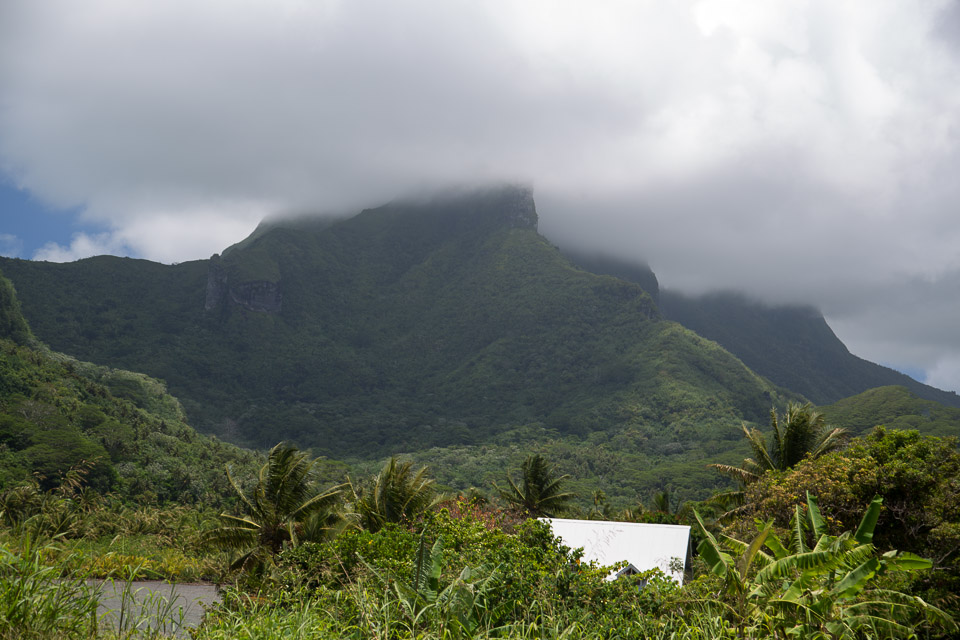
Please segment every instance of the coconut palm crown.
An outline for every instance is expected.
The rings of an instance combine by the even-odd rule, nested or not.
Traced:
[[[398,523],[412,520],[418,515],[435,507],[442,499],[434,487],[434,479],[427,477],[428,467],[422,467],[415,472],[411,461],[400,462],[396,457],[392,457],[372,480],[369,487],[351,484],[354,497],[354,509],[358,515],[362,527],[371,532],[379,531],[386,523]]]
[[[758,429],[749,429],[742,423],[741,428],[754,454],[754,458],[746,458],[740,467],[722,464],[708,464],[720,473],[737,481],[739,488],[717,494],[710,498],[712,502],[728,510],[720,516],[720,520],[727,520],[740,511],[745,503],[745,488],[759,479],[767,471],[786,471],[807,457],[816,458],[842,447],[848,436],[846,429],[828,427],[823,415],[813,409],[811,404],[789,403],[783,416],[778,416],[775,408],[770,409],[772,436],[769,447],[763,433]]]
[[[848,435],[846,429],[827,427],[823,415],[813,409],[811,404],[790,403],[782,417],[778,415],[775,409],[771,409],[772,436],[769,446],[764,435],[759,429],[749,429],[744,425],[740,425],[754,454],[754,458],[746,458],[740,467],[721,464],[709,464],[720,473],[736,480],[744,487],[756,481],[767,471],[783,471],[791,468],[808,456],[817,458],[842,446]]]
[[[209,543],[227,550],[243,552],[233,564],[231,568],[251,568],[276,554],[287,544],[296,546],[303,537],[304,526],[314,520],[329,522],[340,496],[342,485],[318,493],[313,479],[313,468],[316,461],[292,446],[280,442],[269,451],[267,463],[261,467],[256,484],[249,496],[243,490],[227,469],[228,478],[247,514],[240,516],[222,513],[223,526],[210,532],[207,537]]]
[[[520,487],[507,475],[508,488],[502,488],[495,485],[501,498],[533,516],[551,516],[564,509],[569,501],[575,497],[574,493],[562,492],[562,484],[571,476],[567,475],[557,476],[552,466],[539,453],[527,456],[522,464],[521,471],[522,478]]]

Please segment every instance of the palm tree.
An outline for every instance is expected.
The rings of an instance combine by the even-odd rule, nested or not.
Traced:
[[[350,484],[354,495],[354,509],[359,516],[361,526],[371,532],[376,532],[387,523],[396,523],[410,521],[418,515],[434,507],[442,500],[442,496],[436,492],[433,479],[427,477],[427,467],[422,467],[415,472],[411,462],[400,462],[396,457],[392,457],[373,479],[369,489]]]
[[[521,467],[522,489],[507,475],[508,488],[501,488],[495,485],[501,498],[533,516],[550,516],[562,510],[576,494],[562,491],[562,484],[571,476],[567,475],[556,476],[555,471],[541,455],[534,454],[526,457]]]
[[[670,492],[670,488],[668,487],[654,495],[652,511],[668,515],[672,515],[674,512],[672,508],[672,502]]]
[[[244,517],[224,513],[220,516],[224,524],[207,535],[207,542],[228,550],[243,552],[230,568],[251,568],[262,565],[265,560],[276,554],[287,544],[295,546],[303,539],[305,525],[314,530],[318,522],[329,525],[339,519],[336,508],[343,485],[333,487],[316,494],[312,471],[316,461],[310,460],[307,454],[290,445],[279,443],[270,450],[267,463],[261,467],[256,484],[249,498],[227,469],[228,480],[238,495],[247,513]],[[316,532],[311,532],[310,537],[317,536]]]
[[[740,425],[756,457],[745,459],[741,467],[718,464],[709,465],[723,474],[733,478],[745,485],[752,484],[766,472],[772,470],[783,471],[793,467],[808,455],[812,458],[816,458],[841,447],[848,433],[845,429],[828,427],[822,414],[815,411],[810,403],[802,404],[790,403],[781,421],[775,409],[771,409],[772,440],[768,446],[762,432],[757,429],[749,429],[744,425]]]
[[[746,458],[740,467],[722,464],[708,465],[723,475],[733,478],[740,486],[739,490],[723,493],[715,497],[717,501],[730,505],[742,505],[745,487],[757,481],[766,471],[783,471],[791,468],[808,456],[812,458],[817,458],[842,446],[848,434],[846,430],[827,426],[823,415],[813,409],[811,404],[789,403],[784,416],[778,416],[775,408],[771,410],[772,439],[768,445],[764,435],[759,429],[749,429],[742,423],[741,428],[754,454],[754,458]]]

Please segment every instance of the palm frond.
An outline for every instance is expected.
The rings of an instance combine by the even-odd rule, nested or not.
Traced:
[[[332,507],[340,500],[345,485],[341,484],[327,489],[326,492],[318,494],[296,506],[289,513],[289,519],[299,521],[313,514]]]
[[[744,485],[748,485],[759,479],[758,475],[743,468],[725,464],[715,463],[707,466],[716,470],[722,475],[729,477],[739,482]]]
[[[742,428],[756,459],[755,463],[761,472],[776,469],[778,468],[774,459],[768,451],[766,442],[763,433],[757,429],[747,429],[746,425],[741,425]]]
[[[226,466],[226,472],[228,481],[241,500],[246,506],[249,511],[256,511],[257,507],[247,497],[238,483],[231,474],[229,466]]]
[[[832,429],[821,435],[814,449],[811,453],[811,457],[816,458],[841,448],[846,442],[849,436],[849,432],[846,429],[838,427]]]
[[[236,551],[249,548],[258,544],[259,534],[259,528],[253,528],[242,526],[225,526],[207,532],[204,538],[204,543],[222,549]]]

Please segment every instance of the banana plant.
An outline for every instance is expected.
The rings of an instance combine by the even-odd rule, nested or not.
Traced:
[[[932,567],[931,561],[906,552],[892,551],[879,554],[871,542],[882,507],[882,498],[876,497],[868,506],[857,530],[835,536],[829,535],[815,498],[808,493],[806,509],[796,506],[786,543],[774,532],[772,521],[758,525],[759,534],[747,543],[727,536],[714,537],[706,528],[699,514],[694,514],[705,537],[697,549],[715,575],[723,577],[728,610],[741,633],[758,632],[775,637],[793,636],[807,638],[854,638],[866,631],[886,637],[910,637],[914,632],[913,626],[925,622],[955,633],[957,625],[946,613],[915,596],[873,586],[874,578],[888,573],[920,571]]]
[[[420,537],[414,565],[413,579],[409,582],[395,578],[387,578],[361,558],[362,562],[380,582],[387,585],[403,613],[411,632],[433,623],[444,631],[443,637],[472,637],[486,619],[490,617],[490,591],[497,572],[484,567],[478,570],[466,566],[449,585],[441,587],[444,545],[442,536],[438,537],[432,546],[427,545],[425,530]]]

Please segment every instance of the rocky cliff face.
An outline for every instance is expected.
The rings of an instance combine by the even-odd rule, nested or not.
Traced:
[[[282,304],[282,295],[279,283],[264,281],[242,283],[229,287],[229,294],[230,302],[251,311],[261,311],[271,313],[280,313]]]
[[[282,308],[282,294],[279,282],[263,281],[255,281],[231,283],[229,276],[218,255],[214,255],[210,261],[206,288],[205,311],[212,311],[226,304],[238,306],[246,310],[271,313],[279,313]]]
[[[219,307],[224,300],[228,292],[226,271],[222,266],[219,254],[214,254],[211,258],[208,273],[204,309],[209,312]]]
[[[509,226],[516,228],[526,228],[537,230],[538,218],[533,197],[532,188],[520,186],[512,186],[503,188],[500,200],[500,205]]]

